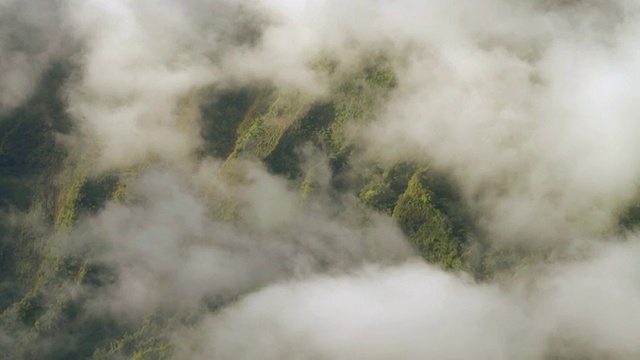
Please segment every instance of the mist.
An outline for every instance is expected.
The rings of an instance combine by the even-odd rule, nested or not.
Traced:
[[[0,2],[0,73],[2,77],[0,88],[0,114],[4,114],[24,102],[33,92],[42,74],[51,62],[58,61],[66,57],[71,53],[72,44],[66,36],[61,24],[63,16],[55,2],[37,1],[18,1],[8,0]]]
[[[505,289],[494,284],[474,284],[470,279],[450,274],[423,264],[413,263],[391,268],[368,268],[348,277],[318,277],[302,282],[276,284],[255,293],[217,315],[208,317],[191,336],[200,340],[199,346],[185,357],[200,359],[221,358],[321,358],[342,359],[359,358],[386,359],[390,358],[409,359],[429,357],[497,359],[590,358],[630,359],[637,357],[640,348],[635,340],[640,324],[640,319],[635,315],[639,306],[637,280],[637,246],[619,246],[586,261],[555,267],[549,273],[534,280],[525,287],[519,285]]]
[[[275,281],[304,278],[310,274],[327,273],[344,273],[368,263],[398,264],[416,256],[392,221],[374,213],[364,213],[347,199],[340,203],[316,206],[299,204],[296,192],[289,189],[283,179],[275,178],[256,164],[246,164],[248,174],[245,181],[235,183],[223,191],[239,194],[231,198],[238,216],[232,224],[217,221],[199,197],[207,185],[220,180],[216,174],[206,170],[213,164],[206,164],[186,177],[184,173],[153,170],[143,175],[131,185],[130,196],[135,199],[125,206],[114,203],[108,204],[98,216],[84,220],[59,247],[73,254],[82,253],[97,264],[115,269],[117,281],[102,289],[88,305],[89,311],[111,312],[119,316],[142,317],[149,308],[181,305],[189,307],[208,301],[224,303]],[[221,193],[213,192],[209,196],[214,198]]]
[[[384,152],[383,156],[415,156],[415,146],[420,147],[435,165],[448,169],[458,179],[468,198],[482,213],[483,220],[496,241],[556,242],[580,236],[596,235],[610,230],[620,209],[636,195],[639,167],[631,154],[637,152],[638,128],[634,110],[637,54],[635,41],[629,36],[637,27],[633,3],[600,5],[587,2],[573,2],[541,11],[540,4],[521,2],[497,7],[510,14],[487,10],[487,4],[459,5],[461,9],[474,7],[454,14],[454,23],[461,23],[448,41],[426,40],[424,49],[409,59],[399,76],[400,87],[387,108],[388,112],[372,131],[374,138],[386,145],[391,141],[410,145]],[[465,14],[489,12],[475,21],[469,21]]]
[[[425,358],[472,359],[634,359],[640,357],[640,262],[639,233],[620,226],[620,216],[637,201],[640,176],[640,78],[639,61],[640,1],[545,1],[541,0],[421,1],[246,0],[236,1],[69,1],[0,1],[0,113],[6,113],[25,103],[51,64],[65,62],[72,70],[62,89],[65,112],[73,123],[73,132],[55,137],[70,153],[59,174],[79,172],[90,179],[118,175],[126,196],[111,199],[95,211],[83,213],[69,230],[41,238],[56,256],[78,257],[107,273],[84,284],[66,284],[73,300],[82,299],[81,318],[108,316],[134,329],[152,311],[189,314],[192,318],[166,330],[174,359],[410,359]],[[469,247],[521,248],[534,255],[518,266],[487,278],[476,277],[468,267],[451,272],[422,259],[390,215],[365,207],[354,192],[332,190],[332,160],[309,141],[297,151],[304,174],[315,173],[314,191],[303,199],[300,193],[305,180],[271,172],[260,158],[229,153],[224,156],[204,155],[207,97],[230,91],[276,89],[300,102],[301,113],[334,97],[347,73],[359,70],[363,59],[384,58],[394,75],[394,86],[375,104],[376,110],[348,128],[352,162],[340,179],[355,179],[369,167],[408,162],[445,175],[461,194],[461,202],[475,221]],[[15,340],[0,329],[0,349]]]

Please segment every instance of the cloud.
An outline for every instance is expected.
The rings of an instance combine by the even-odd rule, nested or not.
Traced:
[[[210,314],[199,326],[175,338],[183,352],[178,351],[177,356],[198,359],[224,358],[263,359],[297,358],[304,359],[331,358],[408,359],[442,357],[452,359],[495,359],[596,358],[633,359],[640,353],[635,337],[640,328],[640,318],[636,315],[640,305],[636,280],[640,272],[637,262],[639,254],[637,244],[599,247],[599,253],[585,260],[559,266],[546,275],[536,274],[533,283],[506,287],[495,284],[477,284],[463,276],[445,273],[429,265],[411,262],[395,267],[370,267],[351,275],[313,277],[302,281],[276,283],[252,294],[216,314]]]
[[[480,214],[481,222],[495,241],[547,244],[586,235],[600,234],[613,228],[620,210],[636,195],[640,169],[634,155],[638,150],[637,138],[640,134],[635,116],[638,92],[633,85],[639,74],[633,65],[638,62],[636,40],[630,36],[639,24],[634,4],[628,7],[626,18],[620,14],[622,3],[595,4],[590,2],[575,2],[569,9],[547,3],[484,1],[471,4],[459,2],[431,5],[432,16],[449,17],[447,23],[407,21],[403,28],[406,38],[416,44],[403,67],[398,68],[398,86],[380,119],[365,136],[377,146],[376,157],[420,159],[453,174],[471,206]],[[413,3],[415,13],[424,13]]]
[[[56,2],[42,1],[23,1],[5,0],[0,3],[0,80],[0,114],[6,113],[15,107],[21,105],[33,92],[42,74],[49,67],[52,62],[62,60],[70,54],[72,46],[64,30],[62,11]]]
[[[79,46],[68,59],[76,67],[65,88],[68,113],[75,119],[75,149],[97,173],[133,170],[126,202],[110,202],[96,214],[81,218],[68,237],[55,238],[68,254],[81,255],[105,271],[98,284],[84,284],[84,311],[139,321],[151,308],[187,306],[202,309],[203,317],[194,325],[173,334],[178,358],[443,358],[533,359],[582,357],[636,359],[640,353],[635,336],[640,333],[637,234],[624,239],[612,238],[620,212],[636,197],[640,174],[638,104],[638,39],[640,5],[630,1],[411,1],[192,1],[67,1],[56,3],[4,1],[0,3],[0,43],[0,112],[18,105],[30,95],[41,73],[66,50],[67,41]],[[217,160],[200,159],[200,98],[211,91],[252,86],[300,90],[310,101],[324,99],[335,84],[317,66],[319,60],[330,59],[346,70],[370,52],[387,56],[396,76],[396,86],[381,105],[382,111],[359,124],[360,147],[375,162],[413,160],[452,176],[488,242],[538,248],[541,244],[560,254],[553,261],[520,268],[519,274],[483,283],[418,262],[391,218],[359,208],[353,195],[326,195],[330,170],[313,150],[303,149],[320,178],[320,194],[302,203],[291,183],[250,162],[236,162],[238,174],[225,174]]]
[[[159,4],[132,3],[127,1],[70,1],[67,14],[74,36],[84,44],[82,55],[79,60],[81,71],[69,87],[69,111],[77,121],[84,136],[95,148],[98,172],[133,165],[156,157],[170,161],[182,159],[199,146],[197,114],[190,108],[198,105],[195,91],[212,83],[217,78],[217,70],[207,58],[205,52],[216,43],[208,45],[205,38],[198,36],[197,25],[192,23],[180,4],[165,1]]]
[[[204,338],[197,353],[188,355],[198,359],[221,358],[269,359],[288,358],[333,358],[337,359],[360,358],[384,359],[389,358],[408,359],[443,356],[449,358],[501,358],[508,355],[509,332],[517,330],[517,326],[510,329],[501,325],[506,320],[495,311],[501,308],[507,315],[514,306],[498,296],[496,287],[491,286],[475,288],[449,274],[422,264],[412,263],[396,268],[371,268],[351,277],[317,278],[298,283],[273,285],[248,297],[217,315],[211,315],[196,331]]]
[[[110,203],[98,216],[85,219],[74,231],[66,247],[71,253],[84,254],[93,262],[106,267],[115,274],[117,280],[97,295],[91,311],[108,312],[141,316],[155,306],[196,305],[207,299],[228,300],[280,279],[304,277],[309,274],[346,271],[368,263],[398,263],[415,255],[390,219],[348,210],[349,204],[305,208],[298,200],[296,192],[290,190],[284,180],[269,174],[255,165],[247,165],[247,179],[227,190],[239,194],[227,200],[237,214],[236,220],[230,223],[221,222],[205,205],[198,186],[176,171],[158,170],[148,172],[133,183],[129,195],[133,200],[125,204]]]

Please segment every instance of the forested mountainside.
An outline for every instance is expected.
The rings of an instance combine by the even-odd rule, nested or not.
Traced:
[[[0,1],[0,359],[423,359],[632,359],[639,358],[640,268],[637,226],[640,222],[637,99],[637,34],[640,6],[620,0],[605,4],[592,1],[458,1],[294,2],[276,0],[195,2],[65,1]]]
[[[138,323],[123,322],[104,316],[87,319],[81,310],[86,300],[81,292],[84,287],[107,287],[115,270],[77,254],[66,254],[57,247],[61,237],[69,237],[77,220],[99,212],[110,203],[130,202],[127,184],[157,164],[153,162],[93,176],[91,153],[73,153],[59,139],[71,131],[73,124],[65,113],[61,90],[71,71],[63,64],[56,64],[45,73],[36,93],[26,102],[6,115],[2,121],[2,203],[6,216],[3,222],[2,263],[2,325],[15,339],[8,351],[16,358],[45,358],[52,359],[129,357],[155,359],[171,356],[170,338],[165,337],[171,328],[194,321],[192,312],[177,308],[167,309],[150,308]],[[473,216],[466,209],[454,184],[443,175],[429,170],[428,163],[414,162],[379,163],[374,161],[355,162],[361,150],[348,134],[349,126],[367,120],[395,85],[394,75],[384,58],[371,56],[337,79],[329,99],[310,103],[294,90],[259,87],[217,92],[208,91],[200,106],[203,144],[197,158],[220,158],[219,173],[228,182],[242,181],[234,168],[244,160],[260,162],[269,173],[286,180],[300,198],[296,206],[305,207],[316,195],[334,198],[357,196],[356,209],[364,222],[375,212],[388,215],[396,222],[414,249],[426,260],[447,269],[468,271],[481,278],[494,270],[485,259],[489,253],[486,249],[479,253],[482,261],[466,259],[468,234],[473,230]],[[235,209],[237,200],[229,196],[222,206],[214,205],[216,220],[238,226],[251,218],[239,219]],[[278,202],[269,204],[269,211],[280,212]],[[317,152],[311,157],[305,154],[305,150]]]

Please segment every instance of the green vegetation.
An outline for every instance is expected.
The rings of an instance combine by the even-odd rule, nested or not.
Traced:
[[[440,209],[435,206],[433,199],[433,194],[428,187],[428,178],[423,170],[415,173],[409,182],[406,191],[399,198],[393,212],[393,217],[401,228],[408,236],[410,241],[418,250],[427,261],[439,264],[445,268],[455,269],[463,266],[464,239],[455,236],[450,222]]]
[[[4,116],[0,117],[0,209],[5,208],[11,205],[23,211],[30,208],[37,197],[36,190],[47,186],[50,180],[57,172],[66,154],[63,148],[56,144],[56,133],[67,133],[70,129],[70,120],[64,115],[64,106],[61,100],[61,86],[69,71],[63,65],[59,64],[52,67],[45,75],[37,93],[27,102]]]
[[[150,309],[142,321],[134,324],[119,322],[109,317],[88,314],[83,307],[87,299],[82,289],[104,289],[121,276],[106,265],[93,263],[80,255],[69,256],[52,244],[62,243],[81,216],[96,214],[110,201],[127,203],[127,179],[137,176],[137,168],[91,177],[92,155],[71,153],[56,141],[56,134],[68,134],[72,128],[59,94],[69,71],[63,65],[56,65],[46,74],[39,91],[26,103],[0,119],[0,233],[0,327],[13,339],[5,346],[0,335],[0,354],[8,354],[9,359],[165,359],[173,355],[170,334],[173,329],[193,321],[193,314],[182,310]],[[227,160],[220,171],[225,182],[239,181],[243,178],[236,166],[243,160],[261,161],[274,174],[282,175],[299,188],[299,202],[306,202],[316,193],[327,191],[329,196],[357,195],[363,207],[392,217],[412,245],[425,260],[452,271],[470,271],[479,279],[489,279],[501,270],[518,269],[549,254],[543,252],[534,254],[524,249],[497,249],[479,243],[472,263],[469,257],[472,234],[476,234],[475,221],[452,179],[428,169],[429,164],[409,163],[377,164],[363,159],[357,139],[360,126],[375,117],[385,99],[395,87],[395,77],[387,60],[381,56],[370,56],[351,69],[340,69],[330,59],[318,64],[318,69],[331,79],[330,94],[320,101],[312,102],[296,90],[267,87],[222,91],[209,90],[203,94],[201,133],[204,143],[198,155]],[[213,212],[223,221],[236,221],[238,205],[230,194],[217,200]],[[621,225],[630,229],[638,223],[640,207],[631,205],[622,215]],[[61,349],[50,344],[64,343],[69,337],[78,341]]]
[[[169,335],[172,329],[191,320],[187,313],[151,309],[142,322],[134,327],[105,316],[88,316],[82,309],[84,300],[81,289],[85,287],[100,289],[118,276],[110,269],[82,258],[63,254],[53,245],[66,237],[81,214],[95,214],[109,201],[127,201],[125,179],[136,174],[110,173],[91,178],[92,154],[69,154],[56,140],[56,133],[68,133],[72,127],[58,93],[69,72],[59,65],[45,75],[41,89],[31,100],[0,120],[0,201],[5,209],[16,209],[22,214],[12,221],[7,217],[0,225],[0,326],[14,337],[10,349],[1,349],[13,359],[167,359],[173,354]],[[347,177],[353,158],[360,155],[356,141],[358,125],[374,117],[383,99],[395,87],[395,79],[385,58],[372,56],[353,69],[338,69],[329,62],[318,68],[333,78],[331,95],[323,101],[312,103],[296,90],[267,88],[234,90],[217,94],[209,92],[210,100],[202,105],[202,135],[204,142],[200,155],[228,159],[223,168],[228,181],[239,180],[232,163],[240,159],[262,160],[269,170],[299,184],[300,200],[304,201],[320,188],[318,166],[329,166],[331,170],[331,191],[356,193],[364,206],[392,216],[426,260],[450,269],[464,268],[465,232],[469,227],[461,222],[460,199],[455,197],[449,183],[428,175],[415,164],[399,163],[382,167],[372,165],[356,179]],[[234,221],[237,204],[230,198],[221,202],[221,220]],[[306,147],[317,148],[317,164],[307,164],[308,159],[301,150]],[[59,349],[50,344],[64,343],[64,336],[76,339],[76,344]]]
[[[386,170],[378,169],[373,175],[371,179],[362,189],[359,196],[362,202],[367,205],[376,210],[392,215],[394,209],[399,198],[406,190],[410,180],[416,170],[416,166],[411,164],[403,163],[398,163]]]
[[[238,127],[245,117],[249,110],[252,104],[256,101],[259,91],[250,89],[242,89],[244,90],[228,91],[216,96],[211,96],[211,100],[202,106],[202,129],[201,134],[204,141],[203,155],[209,155],[220,158],[227,158],[233,151],[235,147]]]
[[[230,160],[236,157],[263,160],[273,152],[285,132],[305,114],[308,108],[307,102],[301,94],[296,91],[267,91],[257,98],[238,128],[238,133],[234,150],[229,156]]]
[[[183,317],[180,312],[176,315],[168,316],[157,311],[150,311],[148,315],[144,318],[139,328],[132,334],[127,333],[115,341],[111,342],[109,346],[96,350],[91,359],[96,360],[118,359],[145,360],[156,360],[169,359],[173,353],[173,349],[169,344],[169,333],[175,326],[180,324]]]
[[[88,266],[84,260],[60,254],[48,239],[64,238],[81,211],[96,211],[115,191],[113,176],[97,179],[86,179],[91,164],[88,156],[71,156],[56,137],[71,132],[72,124],[64,110],[62,87],[69,73],[68,66],[56,64],[45,74],[37,92],[26,103],[0,118],[0,328],[12,336],[11,347],[0,349],[0,353],[12,359],[83,359],[91,355],[104,336],[110,334],[106,319],[91,320],[80,315],[78,309],[80,300],[76,294],[86,277]],[[65,342],[62,333],[85,341],[76,346],[58,350],[53,344]],[[92,323],[101,324],[92,329]]]

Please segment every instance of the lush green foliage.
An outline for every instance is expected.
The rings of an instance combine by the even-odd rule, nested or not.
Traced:
[[[445,215],[434,205],[432,192],[428,189],[428,179],[425,172],[419,171],[409,181],[406,191],[399,198],[393,212],[393,217],[401,228],[408,236],[410,242],[414,245],[427,261],[441,264],[444,268],[459,268],[463,266],[463,239],[454,236],[450,223]]]
[[[404,163],[398,163],[386,170],[379,169],[373,175],[370,181],[361,189],[359,197],[363,203],[377,210],[391,215],[399,198],[406,190],[410,180],[416,170],[416,166]]]
[[[151,309],[141,323],[132,325],[104,316],[89,316],[81,310],[84,303],[82,288],[101,289],[120,276],[107,266],[92,263],[80,255],[68,256],[49,244],[48,238],[64,239],[82,214],[95,214],[109,201],[126,202],[126,177],[135,176],[135,170],[93,178],[89,176],[93,165],[90,154],[69,154],[56,140],[56,133],[69,133],[71,125],[58,94],[69,72],[57,65],[45,76],[39,92],[23,106],[0,119],[0,208],[5,211],[0,221],[0,328],[13,339],[5,345],[0,331],[0,353],[12,359],[167,359],[173,354],[169,334],[171,330],[194,320],[189,312]],[[367,211],[377,211],[391,216],[424,259],[447,269],[473,271],[478,278],[490,278],[498,269],[517,268],[533,255],[516,249],[493,249],[481,245],[473,264],[468,259],[470,234],[475,232],[474,221],[451,179],[425,169],[429,164],[405,163],[379,164],[364,160],[357,141],[359,126],[375,117],[382,101],[395,87],[395,77],[385,57],[371,56],[352,69],[339,69],[329,59],[317,67],[331,79],[330,96],[314,103],[295,90],[267,88],[204,92],[201,127],[204,144],[199,155],[227,159],[221,171],[227,181],[235,181],[234,166],[240,158],[262,161],[271,172],[284,176],[299,186],[300,201],[306,201],[323,187],[330,195],[356,194]],[[221,199],[220,221],[234,221],[236,204],[231,200]],[[638,209],[630,208],[623,220],[630,226],[636,223]],[[77,339],[76,343],[61,348],[52,346],[70,338]],[[328,166],[331,171],[328,186],[321,170]],[[303,153],[314,148],[313,156]],[[22,216],[10,216],[15,210]]]

